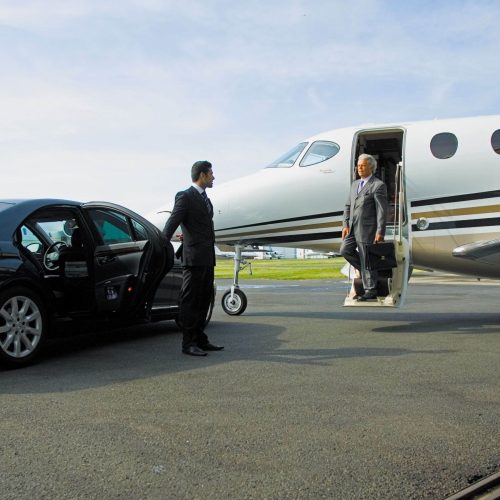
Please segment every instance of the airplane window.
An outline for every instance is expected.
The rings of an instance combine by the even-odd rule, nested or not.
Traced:
[[[315,141],[311,146],[301,161],[300,164],[301,167],[313,165],[324,161],[334,156],[338,153],[340,148],[338,144],[332,142],[326,141]]]
[[[500,129],[498,129],[492,134],[491,141],[492,146],[494,150],[497,154],[500,154]]]
[[[458,148],[458,142],[457,138],[454,134],[445,132],[437,134],[433,137],[430,144],[430,148],[432,153],[436,158],[441,159],[447,159],[452,157],[456,152]]]
[[[291,167],[295,162],[308,143],[306,142],[302,142],[270,164],[265,168],[278,168]]]

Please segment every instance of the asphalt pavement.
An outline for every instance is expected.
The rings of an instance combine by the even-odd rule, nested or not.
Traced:
[[[225,350],[198,359],[180,353],[181,335],[172,321],[53,342],[38,365],[19,370],[0,370],[0,499],[320,499],[441,499],[500,469],[500,282],[426,275],[412,279],[406,306],[400,309],[342,308],[347,285],[338,280],[254,282],[243,288],[248,297],[248,309],[241,317],[226,316],[218,303],[207,333],[214,343],[225,345]],[[219,281],[219,300],[229,281]]]

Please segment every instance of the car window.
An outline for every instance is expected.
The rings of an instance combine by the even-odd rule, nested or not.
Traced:
[[[48,218],[34,219],[35,227],[39,230],[41,230],[44,235],[53,242],[62,242],[69,246],[71,245],[71,235],[74,228],[77,227],[77,223],[73,217],[65,218],[67,217],[50,217]]]
[[[134,231],[136,235],[136,239],[139,241],[144,240],[148,240],[148,234],[146,229],[142,224],[137,221],[133,219],[131,219],[132,224]]]
[[[32,232],[29,228],[24,225],[20,228],[21,245],[28,250],[33,253],[40,253],[43,247],[43,244],[39,237]]]
[[[133,242],[134,238],[128,219],[125,215],[111,210],[99,209],[89,210],[89,215],[101,239],[102,243],[107,245],[111,244]]]
[[[40,210],[27,219],[20,228],[21,244],[26,247],[33,242],[38,242],[44,245],[49,245],[56,242],[61,242],[71,247],[71,237],[75,228],[80,227],[73,211],[65,208],[58,209],[54,208]]]

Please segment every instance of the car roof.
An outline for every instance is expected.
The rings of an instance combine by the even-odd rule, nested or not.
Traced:
[[[82,206],[82,202],[60,199],[0,199],[0,241],[10,240],[15,230],[23,220],[33,212],[42,208],[53,205]]]
[[[139,214],[123,206],[109,202],[103,201],[97,201],[83,202],[71,200],[59,199],[0,199],[0,241],[10,241],[14,232],[24,219],[25,219],[32,213],[40,209],[54,205],[61,206],[94,208],[104,207],[121,211],[129,216],[138,220],[152,229],[158,231],[153,224]]]

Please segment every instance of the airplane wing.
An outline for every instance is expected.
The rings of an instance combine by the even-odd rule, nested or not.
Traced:
[[[460,246],[454,249],[452,253],[454,257],[457,257],[472,260],[491,265],[500,265],[500,238],[487,241],[480,241]]]

